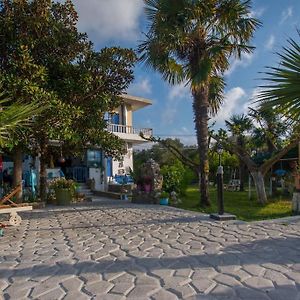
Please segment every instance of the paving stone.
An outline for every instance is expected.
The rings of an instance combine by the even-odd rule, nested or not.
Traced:
[[[156,293],[151,296],[151,299],[156,300],[178,300],[178,297],[174,294],[168,291],[162,289],[160,290]]]
[[[181,299],[187,298],[192,296],[196,294],[196,292],[194,288],[191,285],[187,284],[183,286],[172,287],[174,288],[169,288],[169,292],[170,291],[175,294]]]
[[[231,276],[224,274],[220,274],[214,277],[214,281],[216,281],[217,282],[225,285],[234,287],[237,286],[241,285],[241,283],[237,280]]]
[[[130,299],[124,296],[115,294],[108,294],[106,295],[99,295],[93,298],[93,300],[127,300]],[[137,298],[136,300],[138,300]]]
[[[78,291],[69,291],[63,299],[64,300],[87,300],[91,299],[91,296],[88,296],[88,295]]]
[[[292,287],[287,286],[284,288],[277,288],[272,290],[268,292],[268,296],[273,300],[279,300],[296,299],[300,299],[300,294],[296,288],[292,286]]]
[[[214,300],[218,299],[243,300],[270,300],[279,299],[290,300],[299,298],[300,276],[299,252],[300,246],[300,216],[283,225],[272,221],[246,223],[234,222],[221,224],[210,221],[207,216],[168,207],[145,205],[138,205],[110,200],[104,200],[97,204],[54,208],[31,212],[26,215],[21,228],[8,228],[4,237],[0,238],[0,289],[6,299],[67,299],[136,300],[193,299]]]
[[[136,286],[131,282],[118,282],[120,283],[115,283],[115,285],[114,286],[110,292],[112,293],[126,295]]]
[[[191,283],[191,284],[197,291],[198,292],[203,293],[207,293],[211,291],[216,285],[217,284],[213,281],[209,279],[203,278],[195,280],[194,279]]]
[[[250,278],[245,280],[244,283],[245,284],[250,287],[253,288],[258,289],[263,291],[267,291],[273,288],[275,288],[274,287],[271,281],[267,279],[260,277],[252,277]]]
[[[65,293],[61,288],[58,288],[54,289],[50,291],[45,293],[38,298],[40,299],[47,300],[51,300],[55,299],[59,300],[64,298],[65,294]]]
[[[128,299],[133,298],[140,298],[149,297],[160,289],[157,285],[145,285],[141,284],[134,287],[127,296]]]
[[[113,284],[106,281],[101,281],[93,283],[87,285],[84,287],[85,289],[86,290],[94,295],[104,294],[108,293],[108,291],[112,289],[114,285]]]
[[[270,300],[270,299],[267,294],[253,289],[242,287],[236,287],[235,290],[236,293],[241,300]],[[287,300],[286,298],[285,300]]]
[[[215,288],[212,290],[210,294],[213,296],[223,299],[234,299],[236,296],[236,294],[233,288],[221,284],[217,284]]]
[[[84,283],[83,282],[83,281],[76,277],[65,280],[65,281],[62,282],[62,286],[68,291],[74,292],[76,291],[80,291]]]
[[[259,265],[256,265],[250,264],[248,265],[244,265],[243,268],[244,270],[252,275],[257,276],[262,276],[266,270],[264,269],[266,268],[264,268]]]

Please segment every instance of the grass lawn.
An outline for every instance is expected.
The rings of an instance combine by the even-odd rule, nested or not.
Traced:
[[[259,204],[255,199],[249,200],[248,197],[248,192],[224,191],[224,200],[225,212],[235,214],[238,219],[246,221],[272,219],[284,217],[292,215],[291,206],[291,199],[278,198],[269,200],[268,204],[264,205]],[[186,195],[181,197],[182,203],[178,206],[183,209],[207,213],[217,212],[217,192],[215,188],[210,188],[210,198],[213,206],[204,209],[199,206],[199,193],[198,186],[190,186],[187,190]],[[255,190],[251,193],[255,198]]]

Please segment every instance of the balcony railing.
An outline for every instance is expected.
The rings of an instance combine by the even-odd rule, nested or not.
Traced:
[[[109,132],[116,133],[136,134],[138,135],[142,132],[144,136],[152,136],[153,132],[153,130],[149,128],[135,128],[131,126],[115,124],[108,124],[108,126],[107,128]]]

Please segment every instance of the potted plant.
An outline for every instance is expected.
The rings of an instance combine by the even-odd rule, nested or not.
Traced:
[[[168,205],[169,201],[169,193],[168,193],[164,191],[163,191],[160,196],[160,205]]]
[[[76,189],[76,183],[72,180],[68,180],[62,177],[63,178],[57,178],[49,182],[49,188],[54,190],[56,199],[56,204],[59,205],[67,205],[71,203],[71,201]]]

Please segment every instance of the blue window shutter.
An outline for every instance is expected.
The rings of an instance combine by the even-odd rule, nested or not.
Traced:
[[[120,118],[119,114],[113,114],[112,117],[112,123],[115,124],[119,124],[120,120]]]

